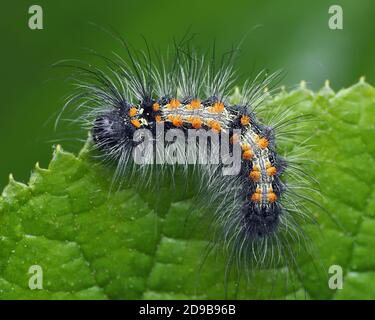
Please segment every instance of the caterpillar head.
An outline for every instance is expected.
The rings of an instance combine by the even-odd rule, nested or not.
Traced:
[[[279,224],[279,218],[281,211],[281,206],[277,203],[273,203],[264,205],[260,204],[252,203],[248,203],[243,206],[243,223],[245,230],[246,236],[252,239],[260,238],[266,236],[275,232]]]
[[[119,150],[123,147],[129,146],[129,147],[133,145],[133,135],[136,130],[136,126],[133,124],[131,119],[126,111],[122,107],[117,109],[111,110],[98,116],[94,121],[92,132],[94,141],[97,147],[102,150],[113,151]]]

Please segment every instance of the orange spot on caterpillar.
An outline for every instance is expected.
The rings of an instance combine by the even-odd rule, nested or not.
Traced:
[[[217,102],[215,103],[209,108],[208,109],[209,112],[214,113],[219,113],[223,111],[224,111],[224,104],[221,102]]]
[[[170,115],[168,115],[167,118],[169,121],[173,122],[173,121],[175,117],[176,116]]]
[[[249,124],[250,123],[250,119],[249,116],[243,115],[240,120],[242,126],[245,126]]]
[[[246,144],[242,144],[242,146],[241,146],[243,151],[251,150],[251,148],[249,144],[245,143]]]
[[[277,199],[277,196],[274,192],[270,191],[270,193],[269,191],[267,195],[267,199],[270,203],[274,203]]]
[[[128,112],[128,114],[130,117],[134,117],[136,115],[138,111],[136,107],[131,107]]]
[[[248,160],[252,159],[254,155],[253,156],[253,152],[249,149],[249,150],[244,151],[242,155],[243,159]]]
[[[220,102],[215,102],[217,103],[214,103],[213,107],[215,112],[219,113],[224,111],[224,103]]]
[[[268,147],[269,143],[269,141],[265,138],[260,138],[257,143],[258,143],[258,146],[262,149],[264,149]]]
[[[161,106],[157,103],[154,103],[152,107],[153,111],[156,111],[154,112],[159,111],[160,107]]]
[[[254,181],[254,182],[259,181],[261,175],[260,171],[256,168],[254,168],[249,174],[250,179]]]
[[[157,122],[161,122],[162,119],[160,115],[156,115],[155,117],[155,121]]]
[[[131,122],[134,127],[139,128],[141,125],[140,121],[137,119],[132,119]]]
[[[255,193],[253,193],[251,197],[251,201],[256,202],[260,202],[262,197],[261,192],[260,194],[260,190],[257,189]]]
[[[181,103],[178,99],[172,98],[174,99],[171,99],[169,103],[169,107],[170,109],[174,109],[178,108],[181,104]]]
[[[201,105],[201,101],[198,99],[193,99],[190,103],[191,110],[192,109],[199,109]]]
[[[182,126],[183,122],[181,116],[177,116],[173,118],[172,122],[174,126],[178,127]]]
[[[193,127],[194,128],[196,129],[201,128],[202,124],[202,120],[200,118],[196,117],[193,118],[192,117],[190,121]]]
[[[220,132],[221,128],[220,123],[216,121],[212,120],[210,121],[208,122],[210,123],[208,123],[212,130],[216,132]]]
[[[266,171],[268,176],[274,176],[277,172],[277,171],[276,167],[272,166],[271,166],[267,168]]]

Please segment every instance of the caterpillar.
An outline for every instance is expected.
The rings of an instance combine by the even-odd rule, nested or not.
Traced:
[[[234,51],[223,57],[217,67],[214,56],[200,55],[189,48],[177,45],[174,57],[169,60],[158,55],[154,63],[149,50],[145,53],[131,52],[129,46],[124,42],[128,60],[118,56],[104,59],[107,69],[80,67],[77,77],[77,91],[70,96],[63,110],[73,104],[81,113],[79,119],[92,135],[93,147],[104,160],[115,164],[114,180],[125,179],[128,166],[142,174],[143,179],[147,180],[149,166],[134,164],[134,151],[145,141],[133,138],[142,130],[150,130],[153,146],[159,139],[158,126],[164,126],[163,138],[172,130],[180,129],[185,137],[192,130],[201,130],[222,136],[218,148],[222,147],[224,133],[228,137],[230,145],[226,156],[239,155],[240,170],[234,175],[222,175],[223,163],[198,165],[206,194],[202,206],[215,208],[213,221],[217,227],[214,245],[221,245],[229,251],[228,266],[235,261],[260,265],[293,257],[291,240],[305,238],[299,225],[301,219],[309,218],[309,211],[303,202],[310,197],[297,191],[312,190],[311,181],[305,171],[299,167],[299,157],[288,159],[277,152],[277,141],[289,140],[298,131],[292,126],[300,116],[293,114],[292,108],[269,107],[266,102],[272,93],[268,88],[278,76],[278,72],[268,76],[261,72],[255,79],[246,81],[236,102],[231,100],[236,74],[233,61]],[[260,122],[261,115],[268,112],[272,114],[273,126]],[[286,183],[285,172],[294,178],[295,185]],[[178,147],[177,153],[186,153],[186,143]],[[146,148],[153,158],[158,151]],[[211,151],[217,151],[211,142]],[[164,165],[158,168],[163,171]]]

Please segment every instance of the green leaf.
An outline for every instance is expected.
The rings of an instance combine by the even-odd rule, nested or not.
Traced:
[[[336,94],[327,85],[316,94],[302,86],[291,92],[281,91],[271,102],[295,106],[300,112],[314,113],[320,121],[309,124],[309,134],[314,147],[309,156],[320,164],[313,171],[322,188],[324,210],[317,208],[313,209],[320,226],[306,224],[305,228],[316,249],[316,259],[312,260],[302,253],[297,258],[298,272],[287,273],[284,268],[251,272],[250,282],[242,281],[238,285],[233,278],[224,283],[225,259],[218,254],[208,253],[207,248],[211,235],[207,233],[209,221],[203,212],[192,212],[192,198],[195,188],[185,189],[183,180],[175,177],[176,185],[169,180],[154,192],[136,188],[131,180],[123,190],[110,193],[111,170],[92,160],[85,147],[78,157],[57,147],[48,169],[35,168],[27,185],[16,182],[12,176],[0,199],[0,299],[148,299],[197,298],[206,299],[237,298],[244,299],[267,298],[293,299],[300,298],[326,299],[375,298],[375,250],[375,192],[373,188],[375,181],[375,89],[362,80],[357,84]],[[328,268],[332,265],[340,265],[344,272],[343,290],[333,290],[328,287]],[[29,267],[37,264],[43,269],[43,289],[30,290],[29,285]]]

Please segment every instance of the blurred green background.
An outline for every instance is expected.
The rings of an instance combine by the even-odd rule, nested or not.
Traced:
[[[55,118],[71,88],[67,77],[72,70],[50,68],[52,64],[63,59],[81,59],[87,61],[95,61],[87,49],[92,49],[107,55],[114,51],[121,52],[115,40],[91,24],[109,28],[114,28],[136,47],[144,44],[141,35],[161,49],[172,42],[174,37],[179,38],[190,28],[191,33],[197,33],[195,43],[202,48],[208,47],[215,38],[219,51],[227,50],[237,43],[248,33],[237,66],[244,77],[255,69],[266,68],[272,70],[283,69],[287,72],[283,82],[289,88],[305,79],[311,89],[320,89],[326,79],[330,79],[332,88],[336,90],[351,85],[364,75],[371,84],[375,84],[375,44],[374,40],[375,22],[375,0],[320,1],[294,0],[250,1],[200,0],[180,1],[110,0],[104,1],[90,0],[38,1],[8,0],[2,3],[0,23],[1,46],[0,53],[0,92],[1,96],[0,119],[0,190],[5,186],[10,172],[14,173],[16,180],[27,181],[31,170],[38,160],[43,168],[48,164],[51,154],[51,144],[58,142],[66,149],[77,152],[82,144],[75,139],[85,137],[75,132],[73,128],[59,127],[55,132],[53,126]],[[42,5],[44,13],[44,30],[30,30],[28,26],[28,7],[34,4]],[[328,9],[331,4],[340,4],[344,12],[344,30],[329,30],[328,25],[329,16]]]

